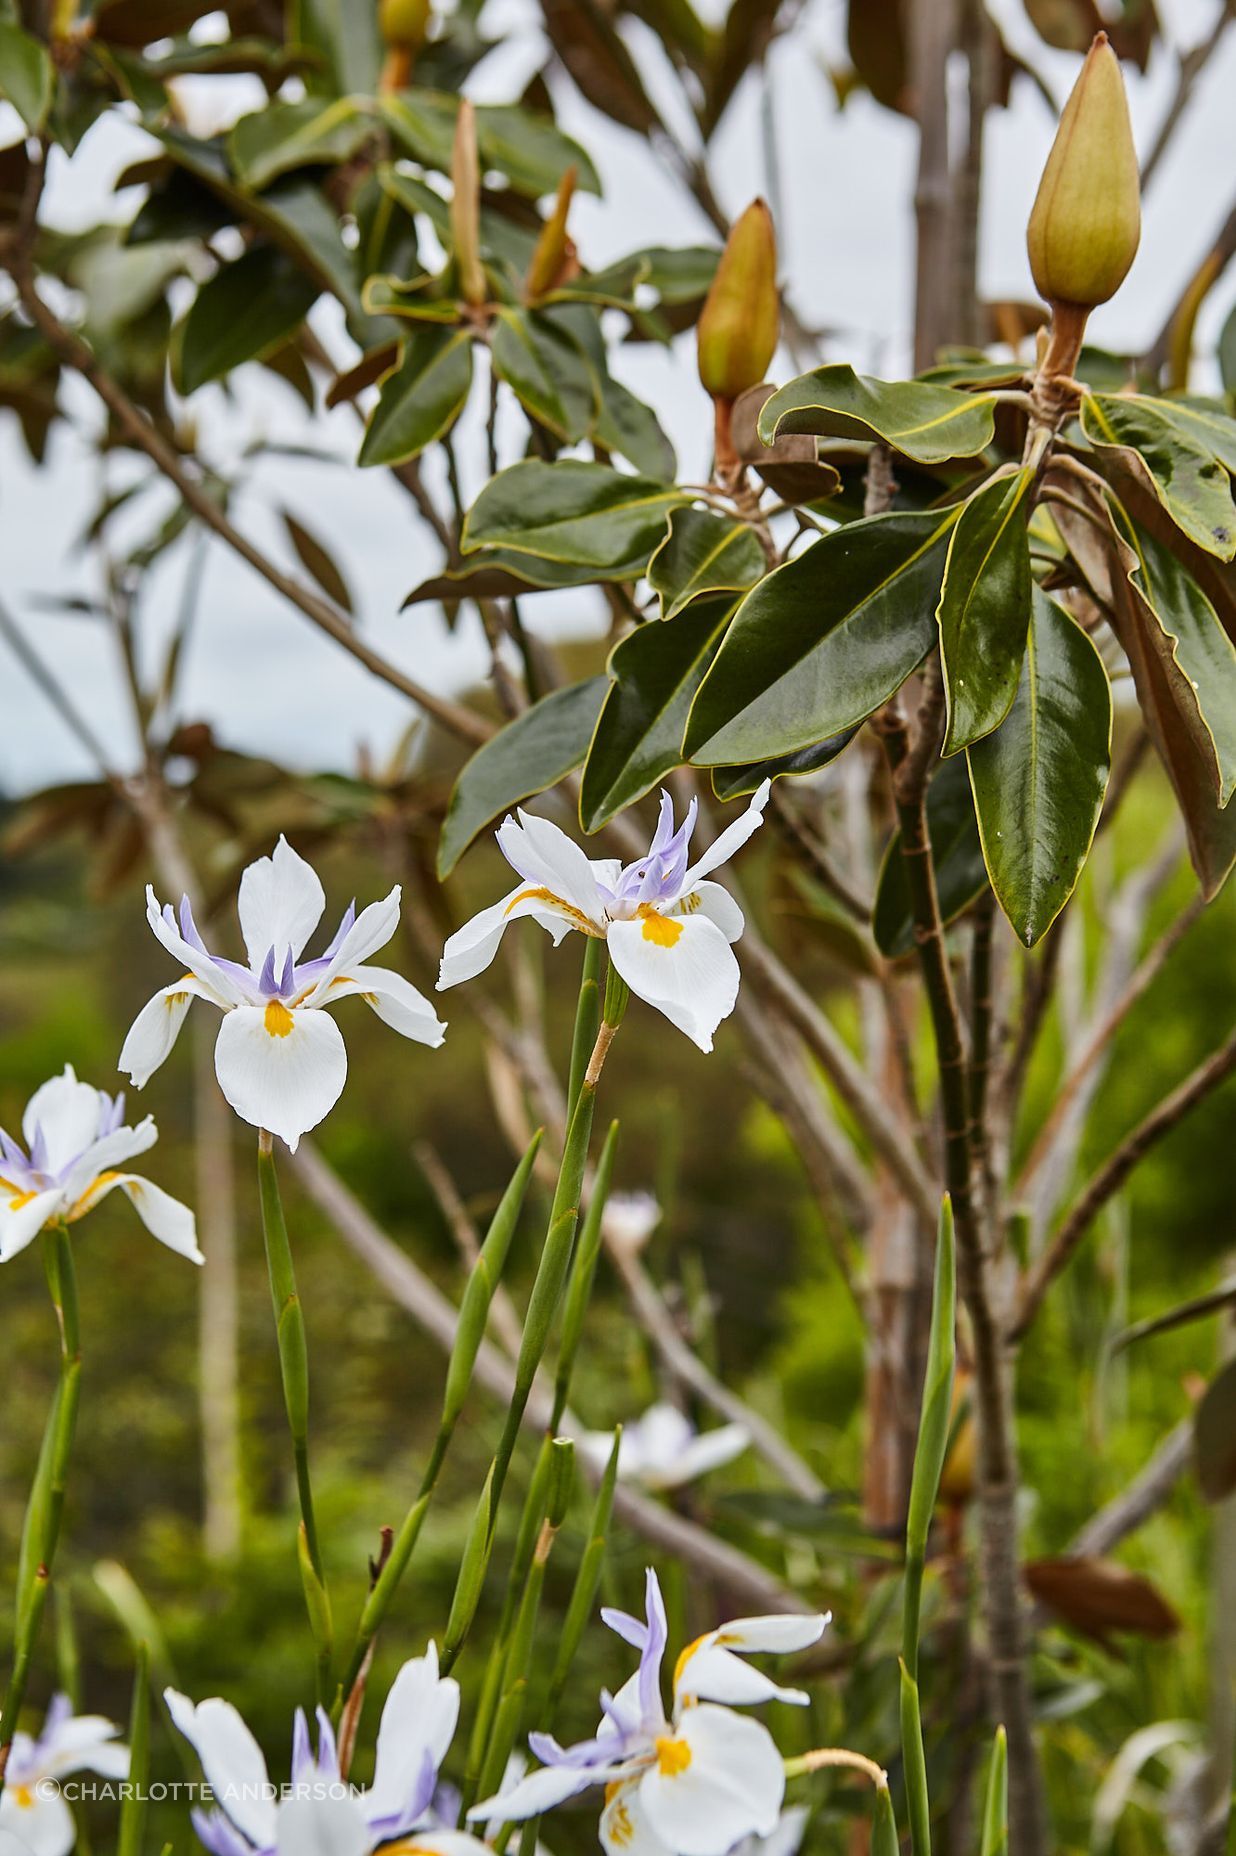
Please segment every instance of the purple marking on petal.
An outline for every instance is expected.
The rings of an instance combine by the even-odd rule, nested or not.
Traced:
[[[356,903],[354,897],[344,914],[336,932],[321,958],[323,961],[328,960],[338,952],[346,936],[350,931],[356,920]]]
[[[123,1091],[114,1098],[109,1097],[106,1092],[100,1090],[100,1117],[97,1138],[102,1138],[115,1132],[124,1125],[125,1095]]]
[[[301,1783],[312,1769],[314,1763],[307,1721],[303,1708],[298,1707],[294,1714],[291,1766],[291,1778],[294,1785]]]
[[[258,980],[259,989],[265,997],[272,998],[280,992],[280,986],[275,974],[275,950],[273,946],[267,952]]]
[[[672,798],[666,790],[661,789],[658,823],[649,850],[649,857],[658,855],[666,850],[674,834],[674,810]]]
[[[46,1138],[41,1124],[36,1124],[35,1133],[30,1145],[30,1167],[32,1172],[45,1175],[48,1170],[48,1155]]]
[[[638,1689],[642,1716],[645,1721],[663,1717],[663,1703],[660,1687],[660,1667],[668,1637],[667,1618],[658,1579],[654,1569],[649,1567],[646,1576],[646,1609],[648,1624],[648,1638],[640,1659]]]
[[[31,1184],[33,1170],[24,1150],[2,1130],[0,1130],[0,1155],[4,1168],[4,1174],[9,1183],[27,1190]]]
[[[252,1845],[233,1828],[221,1811],[216,1809],[209,1812],[195,1806],[191,1811],[191,1822],[200,1841],[211,1856],[257,1856]]]
[[[495,833],[500,851],[518,875],[526,881],[540,884],[542,873],[540,869],[530,864],[526,867],[518,858],[523,842],[523,834],[521,826],[517,840],[514,833],[508,834],[507,840]],[[508,817],[503,823],[516,823]],[[509,839],[516,839],[513,844]]]
[[[206,954],[207,950],[194,921],[191,903],[186,895],[182,895],[179,913],[180,934],[186,943],[197,951]],[[171,914],[169,904],[166,913]]]
[[[320,1705],[316,1711],[319,1735],[317,1764],[319,1773],[334,1780],[338,1780],[340,1775],[337,1749],[334,1731],[329,1717]]]
[[[66,1694],[58,1692],[52,1698],[47,1707],[42,1730],[38,1737],[35,1747],[36,1756],[50,1752],[61,1730],[73,1715],[73,1704]]]
[[[286,954],[283,969],[280,980],[280,992],[283,997],[290,996],[294,988],[295,978],[295,968],[291,948],[289,947]]]

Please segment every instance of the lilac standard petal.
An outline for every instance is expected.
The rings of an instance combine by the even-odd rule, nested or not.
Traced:
[[[668,847],[674,835],[674,810],[672,796],[663,788],[660,795],[660,804],[658,822],[649,850],[649,857],[658,855]]]
[[[208,952],[194,921],[191,903],[187,895],[182,895],[179,910],[179,924],[182,937],[190,946],[203,953]],[[165,906],[164,915],[170,925],[175,925],[170,904]]]
[[[273,946],[268,949],[258,980],[259,989],[265,997],[272,998],[279,992],[279,986],[275,973],[276,950]]]
[[[256,1848],[235,1831],[223,1813],[217,1810],[207,1811],[194,1806],[190,1814],[193,1827],[198,1839],[211,1856],[255,1856]]]
[[[35,1174],[46,1175],[50,1172],[50,1165],[47,1138],[41,1125],[36,1125],[30,1144],[30,1167]]]
[[[336,1738],[330,1718],[322,1707],[318,1706],[316,1713],[318,1728],[318,1749],[317,1768],[319,1775],[332,1780],[339,1780],[340,1774]]]
[[[291,1766],[291,1778],[294,1785],[300,1783],[313,1768],[314,1762],[307,1721],[303,1708],[298,1707],[294,1714]]]
[[[602,1621],[628,1644],[642,1653],[648,1639],[648,1627],[646,1623],[615,1607],[603,1606],[600,1613]]]
[[[343,916],[336,932],[321,958],[327,961],[338,951],[355,922],[357,913],[355,897],[353,898]]]
[[[639,1674],[639,1695],[642,1715],[646,1721],[663,1713],[663,1702],[660,1687],[661,1663],[668,1638],[667,1616],[655,1568],[649,1567],[646,1573],[646,1608],[648,1624],[648,1637],[641,1656]]]

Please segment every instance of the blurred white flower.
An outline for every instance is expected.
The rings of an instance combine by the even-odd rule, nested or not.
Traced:
[[[386,1024],[410,1038],[437,1048],[446,1032],[432,1005],[401,975],[363,963],[392,938],[399,920],[400,887],[357,915],[353,902],[324,953],[307,961],[300,958],[325,909],[325,894],[314,870],[280,837],[275,853],[248,866],[241,879],[237,906],[249,965],[210,954],[198,933],[187,898],[182,898],[178,917],[147,889],[147,920],[157,939],[187,970],[146,1004],[128,1033],[118,1065],[140,1089],[171,1052],[192,998],[202,998],[225,1014],[216,1046],[216,1073],[225,1097],[242,1119],[278,1135],[294,1151],[301,1135],[319,1123],[340,1097],[347,1074],[346,1049],[338,1027],[323,1008],[358,994]]]
[[[90,1770],[109,1780],[124,1780],[129,1773],[129,1749],[115,1738],[121,1729],[101,1716],[74,1716],[68,1697],[58,1694],[50,1704],[38,1739],[19,1731],[14,1736],[5,1775],[5,1788],[0,1797],[0,1856],[7,1856],[10,1848],[28,1850],[31,1856],[70,1856],[77,1839],[72,1813],[60,1792],[60,1782],[75,1772]]]
[[[646,1191],[610,1194],[602,1214],[602,1233],[606,1242],[624,1251],[636,1253],[645,1246],[660,1222],[662,1214],[661,1206],[653,1194]]]
[[[619,1447],[618,1476],[623,1481],[636,1481],[653,1490],[666,1490],[682,1485],[735,1458],[748,1447],[751,1438],[745,1426],[734,1422],[706,1432],[697,1432],[688,1419],[673,1405],[658,1402],[624,1428]],[[578,1439],[578,1447],[591,1462],[602,1467],[608,1462],[613,1443],[612,1432],[586,1432]]]
[[[682,826],[675,830],[672,800],[663,791],[659,824],[646,856],[625,867],[616,860],[590,860],[577,844],[549,820],[519,811],[518,821],[508,816],[496,834],[499,849],[523,880],[508,896],[480,913],[448,939],[443,952],[438,987],[441,991],[476,976],[491,964],[508,923],[527,915],[549,932],[556,946],[571,929],[606,941],[610,962],[632,992],[661,1012],[706,1053],[718,1025],[733,1009],[739,989],[739,966],[731,948],[745,928],[742,910],[724,888],[702,879],[731,858],[761,824],[771,782],[763,782],[745,813],[728,826],[693,865],[688,864],[689,846],[698,808],[693,798]]]
[[[774,1829],[766,1836],[752,1835],[740,1841],[728,1856],[797,1856],[809,1815],[809,1808],[799,1805],[784,1811]]]
[[[157,1127],[149,1116],[136,1127],[124,1126],[124,1095],[112,1097],[78,1080],[71,1065],[42,1085],[29,1100],[21,1123],[25,1149],[0,1129],[0,1262],[8,1261],[29,1245],[44,1227],[55,1221],[77,1222],[116,1187],[125,1193],[152,1234],[171,1249],[199,1264],[204,1260],[197,1246],[194,1213],[144,1177],[118,1169],[157,1142]]]

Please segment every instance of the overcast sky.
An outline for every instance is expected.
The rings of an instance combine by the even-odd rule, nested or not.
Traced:
[[[782,262],[789,295],[804,322],[838,330],[831,355],[891,375],[907,364],[913,254],[911,200],[916,130],[859,95],[838,110],[826,67],[845,62],[842,0],[808,0],[801,28],[774,48],[770,78],[783,189]],[[385,474],[352,469],[359,428],[348,408],[310,422],[298,400],[258,369],[246,368],[233,401],[210,387],[195,402],[208,455],[226,464],[254,434],[312,446],[341,460],[337,467],[273,457],[255,466],[234,515],[252,537],[289,559],[277,511],[290,507],[333,548],[352,581],[360,626],[383,653],[438,690],[457,689],[485,667],[478,624],[465,616],[453,637],[432,607],[400,614],[403,594],[439,563],[436,547]],[[185,719],[208,718],[227,742],[301,766],[352,766],[362,742],[382,756],[407,727],[410,706],[315,631],[217,542],[206,551],[198,620],[183,678]],[[0,421],[0,595],[81,702],[118,765],[132,754],[110,639],[99,626],[42,612],[38,596],[88,590],[91,563],[71,548],[99,497],[99,466],[79,439],[60,432],[41,471],[32,469],[8,420]],[[1147,200],[1141,253],[1120,296],[1092,319],[1093,339],[1116,349],[1145,347],[1229,208],[1235,149],[1236,28],[1211,62]],[[646,243],[697,243],[711,236],[698,211],[640,139],[595,114],[566,83],[558,87],[559,121],[588,147],[603,178],[603,199],[578,198],[571,225],[590,266]],[[1021,79],[1008,109],[989,118],[981,268],[986,297],[1031,296],[1023,229],[1054,126],[1042,97]],[[0,788],[10,794],[90,771],[90,763],[0,642],[6,721],[0,736]],[[113,116],[93,128],[70,164],[59,156],[48,211],[63,226],[129,216],[133,197],[112,194],[115,174],[152,145],[139,130]],[[691,479],[707,468],[711,425],[688,341],[672,352],[625,347],[615,370],[656,407]],[[469,85],[478,98],[509,101],[544,58],[536,0],[491,0],[485,22],[504,39]],[[768,186],[762,159],[759,84],[750,77],[736,96],[713,148],[718,197],[731,213]],[[1010,44],[1033,62],[1061,101],[1078,67],[1075,57],[1044,52],[1017,0],[990,0]],[[1146,78],[1129,77],[1138,147],[1148,149],[1176,84],[1176,59],[1159,51]],[[181,548],[149,577],[142,616],[151,650],[178,612],[190,560]],[[531,622],[558,635],[601,629],[592,595],[563,592],[533,602]],[[1186,49],[1209,32],[1219,0],[1158,0],[1172,43]],[[661,104],[672,106],[655,39],[637,24],[631,40]],[[1199,334],[1210,345],[1236,297],[1236,266],[1206,304]],[[484,464],[473,427],[461,440],[470,493],[479,486]],[[74,381],[63,397],[87,426],[96,416],[89,391]],[[16,118],[0,103],[0,145],[17,138]],[[126,457],[107,466],[116,484],[141,469]],[[192,97],[194,108],[218,107],[219,88]],[[506,460],[517,455],[518,424],[512,424]],[[723,0],[701,0],[701,10],[718,16]],[[243,107],[244,88],[227,92],[232,109]],[[133,538],[150,527],[153,498]]]

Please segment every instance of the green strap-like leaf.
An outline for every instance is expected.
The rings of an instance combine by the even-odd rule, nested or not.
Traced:
[[[1186,409],[1142,395],[1093,395],[1082,402],[1081,423],[1085,435],[1094,445],[1101,463],[1109,453],[1148,485],[1177,526],[1203,550],[1229,561],[1236,552],[1236,512],[1229,475],[1213,446],[1201,443],[1195,426],[1187,425]]]
[[[493,819],[513,805],[554,785],[584,759],[609,682],[599,675],[542,698],[478,750],[462,769],[452,793],[438,851],[438,876],[445,880],[473,839]]]
[[[641,572],[663,535],[669,510],[688,500],[677,488],[648,479],[624,475],[602,464],[571,460],[549,463],[528,459],[501,472],[486,485],[465,519],[460,549],[466,556],[488,546],[567,565],[593,568],[598,577],[625,577],[633,562]]]
[[[886,382],[856,374],[847,364],[821,367],[788,383],[768,399],[760,413],[758,428],[761,439],[770,445],[779,433],[796,432],[825,436],[879,439],[904,456],[926,465],[980,455],[993,440],[995,399],[989,394],[975,394],[917,381]]]
[[[667,535],[648,564],[648,583],[660,597],[663,620],[670,620],[701,595],[723,591],[744,592],[762,576],[766,563],[762,548],[750,526],[726,516],[694,508],[682,508],[672,511]]]
[[[948,713],[943,753],[950,756],[999,727],[1016,695],[1030,618],[1032,581],[1024,505],[1032,474],[1023,470],[985,485],[966,502],[952,535],[937,612]]]
[[[386,377],[365,434],[358,460],[362,466],[392,465],[411,459],[451,428],[467,401],[472,379],[472,346],[468,331],[430,328],[419,329],[407,342],[401,363]]]
[[[722,597],[698,601],[674,620],[646,623],[617,645],[609,660],[610,685],[586,761],[580,795],[580,822],[587,833],[595,832],[619,811],[634,802],[681,762],[681,740],[688,710],[733,608],[733,601]]]
[[[906,1573],[902,1655],[910,1674],[918,1674],[919,1608],[927,1542],[949,1438],[956,1354],[955,1333],[956,1311],[955,1229],[951,1199],[945,1196],[939,1217],[933,1289],[932,1315],[906,1527]]]
[[[223,267],[201,287],[185,321],[179,357],[179,388],[186,396],[209,382],[221,379],[242,363],[261,357],[278,347],[300,326],[319,294],[318,285],[282,251],[272,245],[255,246],[230,265]]]
[[[995,895],[1019,938],[1030,947],[1046,932],[1070,896],[1088,855],[1103,801],[1110,764],[1112,699],[1103,663],[1090,639],[1060,606],[1036,588],[1027,648],[1016,699],[1002,726],[969,749],[970,772],[985,861]]]
[[[955,758],[941,763],[929,785],[927,799],[927,821],[941,917],[947,925],[989,887],[965,760]],[[899,958],[914,951],[914,916],[901,851],[900,832],[891,838],[881,867],[873,911],[873,934],[880,950],[887,958]]]
[[[942,581],[948,540],[957,511],[884,515],[838,528],[762,580],[745,598],[690,713],[684,751],[696,765],[732,765],[794,754],[856,725],[890,697],[930,650],[936,634],[932,618]]]
[[[1008,1796],[1007,1741],[1005,1730],[1002,1725],[996,1730],[989,1763],[985,1795],[980,1856],[1007,1856],[1008,1840]]]

